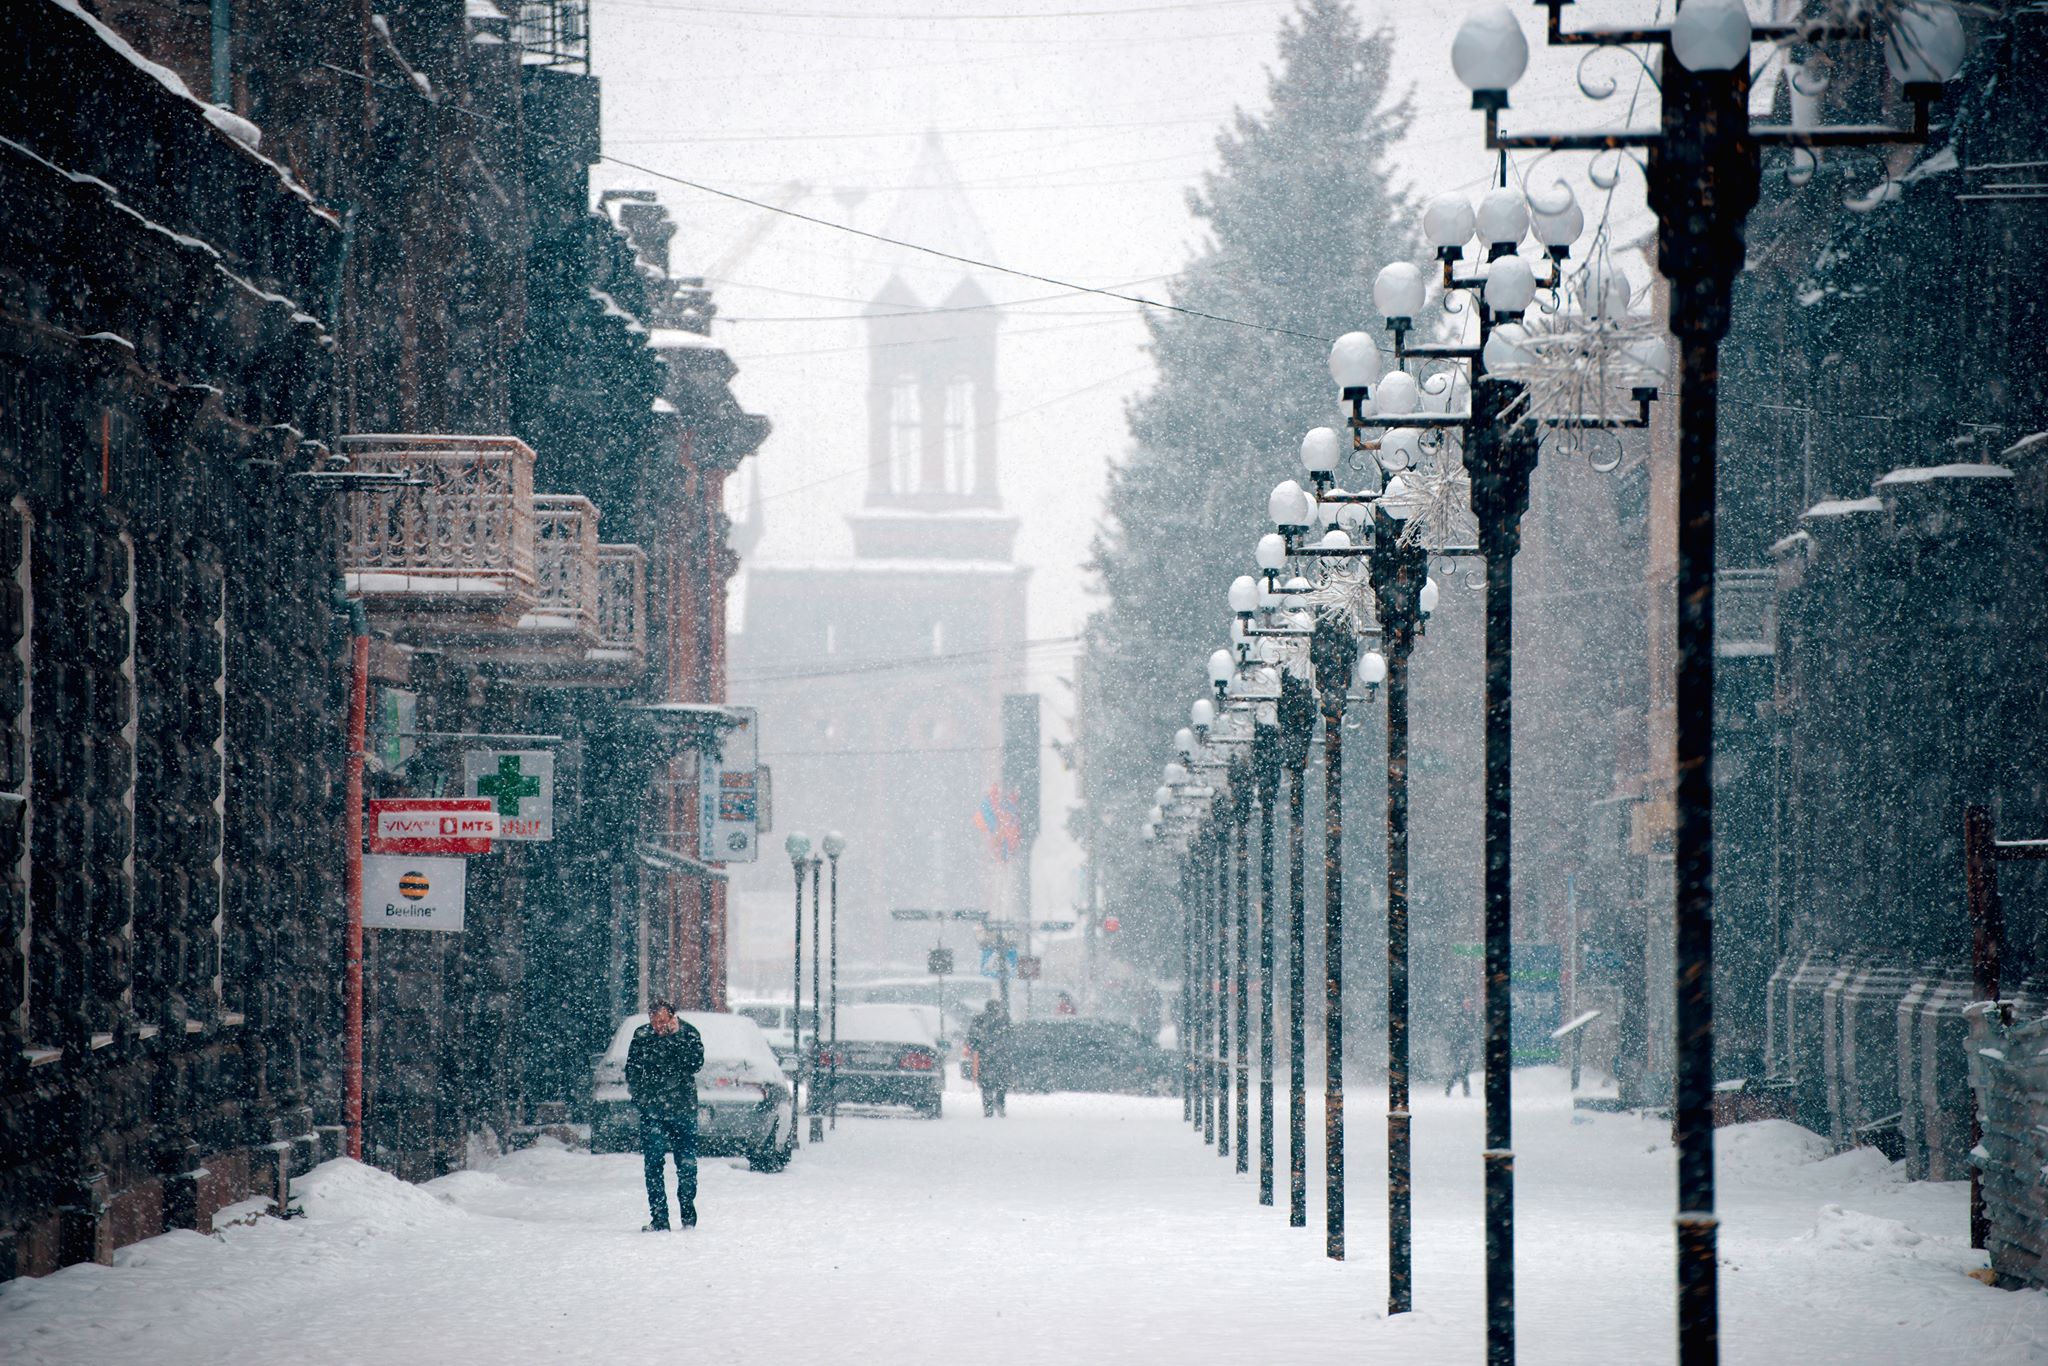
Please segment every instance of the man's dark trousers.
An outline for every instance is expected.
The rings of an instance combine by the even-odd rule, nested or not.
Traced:
[[[640,1123],[650,1221],[655,1228],[669,1228],[669,1209],[665,1186],[665,1159],[672,1151],[677,1169],[677,1201],[686,1222],[694,1220],[694,1202],[697,1186],[697,1116],[693,1110],[679,1113],[641,1112]]]

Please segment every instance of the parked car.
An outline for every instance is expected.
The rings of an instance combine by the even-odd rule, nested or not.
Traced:
[[[794,1012],[790,1003],[777,1001],[743,1001],[734,1004],[734,1013],[750,1019],[760,1026],[776,1056],[785,1076],[794,1077],[797,1065],[798,1046],[792,1035],[791,1018]],[[813,1007],[802,1010],[802,1047],[809,1048],[816,1036],[817,1012]]]
[[[835,1096],[843,1103],[898,1105],[910,1107],[936,1120],[941,1114],[944,1080],[941,1050],[928,1019],[930,1008],[899,1004],[842,1005],[837,1016],[837,1046],[822,1046],[812,1087],[821,1104]]]
[[[727,1013],[681,1012],[679,1018],[699,1030],[706,1058],[697,1079],[699,1156],[745,1156],[755,1171],[776,1172],[786,1167],[796,1139],[793,1090],[758,1023],[748,1017]],[[592,1105],[592,1151],[630,1151],[639,1147],[638,1116],[625,1084],[625,1064],[634,1032],[650,1018],[644,1013],[629,1016],[617,1026],[612,1042],[594,1069]]]
[[[1016,1023],[1011,1032],[1011,1090],[1033,1092],[1061,1090],[1171,1095],[1180,1085],[1181,1067],[1178,1056],[1153,1044],[1132,1027],[1117,1021],[1093,1018],[1059,1017]]]

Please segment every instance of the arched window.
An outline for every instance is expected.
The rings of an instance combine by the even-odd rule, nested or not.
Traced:
[[[904,375],[897,378],[890,388],[887,437],[891,490],[899,494],[916,493],[922,482],[922,420],[917,382],[914,376]]]
[[[945,493],[966,494],[973,491],[975,481],[973,443],[973,384],[966,376],[955,376],[948,383],[945,393],[943,440]]]

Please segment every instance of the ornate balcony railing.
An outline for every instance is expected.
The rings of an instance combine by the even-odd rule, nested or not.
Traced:
[[[535,608],[519,621],[522,631],[563,633],[585,646],[596,643],[599,607],[599,580],[598,509],[581,495],[537,495],[534,500],[536,595]]]
[[[401,474],[413,483],[407,487],[353,491],[349,496],[343,560],[350,595],[360,597],[372,612],[399,623],[458,615],[471,625],[514,625],[536,606],[533,451],[515,437],[400,435],[344,436],[341,446],[355,472]]]
[[[587,656],[593,665],[599,664],[636,676],[646,659],[646,555],[639,546],[630,544],[599,545],[598,551],[597,643]]]

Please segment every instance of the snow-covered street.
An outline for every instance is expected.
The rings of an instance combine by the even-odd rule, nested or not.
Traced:
[[[1327,1360],[1464,1362],[1481,1360],[1479,1100],[1428,1093],[1418,1101],[1417,1314],[1384,1318],[1381,1095],[1362,1087],[1352,1096],[1351,1254],[1344,1266],[1323,1259],[1318,1188],[1311,1183],[1311,1229],[1285,1226],[1284,1127],[1279,1211],[1257,1208],[1254,1185],[1187,1132],[1176,1100],[1070,1095],[1013,1097],[1007,1122],[982,1121],[968,1094],[952,1094],[945,1120],[844,1116],[837,1131],[778,1175],[750,1174],[739,1161],[706,1160],[699,1229],[645,1236],[638,1158],[541,1147],[415,1189],[352,1163],[331,1163],[297,1184],[307,1217],[234,1228],[216,1239],[180,1232],[122,1250],[112,1268],[84,1265],[0,1286],[0,1358],[11,1364],[359,1363],[760,1362],[844,1363]],[[1722,1132],[1724,1358],[1730,1362],[2019,1363],[2048,1359],[2048,1295],[1994,1291],[1969,1279],[1962,1186],[1905,1183],[1870,1149],[1827,1158],[1820,1140],[1784,1124],[1759,1124]],[[1557,1073],[1523,1073],[1518,1094],[1519,1322],[1524,1362],[1632,1364],[1671,1354],[1670,1150],[1664,1126],[1629,1115],[1573,1115]]]

